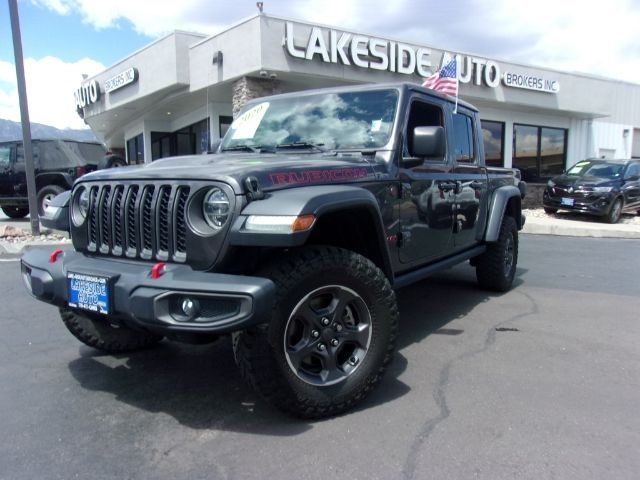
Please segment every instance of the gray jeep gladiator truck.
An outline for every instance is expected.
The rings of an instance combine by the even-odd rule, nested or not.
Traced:
[[[166,339],[202,344],[229,334],[239,371],[268,402],[284,411],[307,419],[341,414],[362,400],[378,384],[393,354],[399,317],[394,290],[420,280],[437,271],[469,260],[481,287],[504,292],[512,286],[518,257],[518,232],[525,222],[520,208],[525,189],[516,170],[485,167],[479,112],[472,106],[412,84],[346,87],[286,94],[253,100],[242,109],[214,154],[168,158],[142,166],[93,172],[77,180],[72,190],[53,199],[46,222],[71,233],[73,251],[28,251],[20,263],[27,290],[38,299],[58,306],[66,328],[84,344],[111,353],[138,350]]]

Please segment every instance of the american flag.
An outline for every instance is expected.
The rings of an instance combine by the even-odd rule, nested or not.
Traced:
[[[456,55],[446,65],[426,79],[422,85],[427,88],[444,93],[445,94],[457,97],[458,91],[458,80]]]

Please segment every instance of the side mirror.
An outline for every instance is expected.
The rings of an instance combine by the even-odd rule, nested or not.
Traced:
[[[624,178],[625,181],[636,181],[640,180],[640,175],[632,175]]]
[[[444,132],[444,128],[441,126],[422,126],[414,128],[413,143],[412,148],[413,156],[424,158],[443,158],[445,149]]]
[[[50,204],[46,208],[44,214],[40,219],[41,222],[46,228],[70,232],[69,211],[69,206],[71,195],[71,191],[66,191],[59,194],[51,200]]]

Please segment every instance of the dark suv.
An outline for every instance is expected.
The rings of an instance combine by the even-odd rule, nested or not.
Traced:
[[[640,211],[640,160],[617,160],[589,159],[577,163],[566,171],[563,175],[552,178],[548,183],[543,196],[544,211],[549,214],[556,213],[558,209],[565,209],[604,217],[608,223],[617,223],[623,212],[635,213]]]
[[[97,142],[82,142],[66,140],[33,140],[33,150],[37,192],[38,212],[41,217],[46,206],[57,194],[69,189],[77,178],[97,168],[99,162],[105,155],[105,148]],[[21,218],[29,214],[23,142],[17,141],[0,142],[0,206],[5,214],[11,218]]]

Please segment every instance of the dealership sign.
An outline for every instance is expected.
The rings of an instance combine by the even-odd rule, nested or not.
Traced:
[[[99,100],[100,96],[100,89],[96,79],[82,85],[74,92],[74,96],[77,110],[95,103]]]
[[[349,65],[367,69],[427,77],[432,74],[432,49],[423,47],[417,47],[393,41],[312,26],[307,38],[301,41],[295,37],[293,22],[286,22],[283,45],[290,56],[311,61],[317,58],[326,63]],[[467,83],[494,88],[499,87],[501,79],[505,86],[555,93],[559,92],[559,85],[557,81],[543,78],[535,75],[508,73],[503,74],[497,62],[472,56],[458,54],[458,79],[460,83]],[[443,51],[436,65],[444,65],[450,61],[452,54]]]
[[[132,83],[136,82],[138,78],[138,70],[134,68],[130,68],[126,70],[105,81],[104,87],[105,93],[109,93]]]

